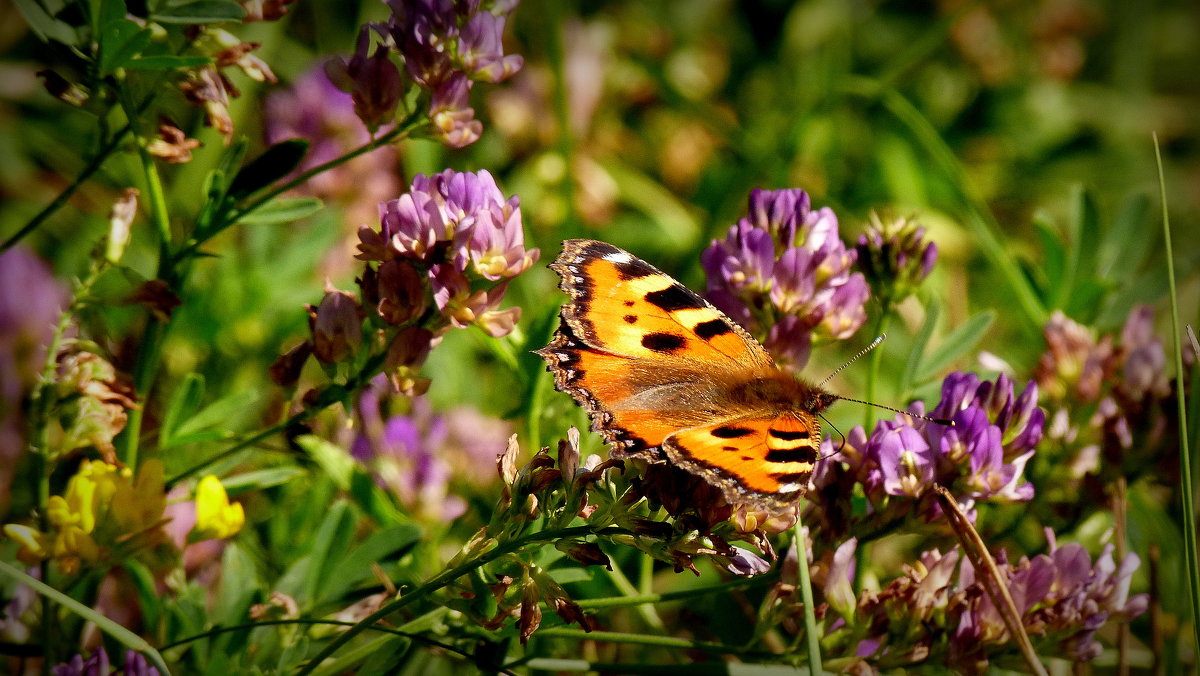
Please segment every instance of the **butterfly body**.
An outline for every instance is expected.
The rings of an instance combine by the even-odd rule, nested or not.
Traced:
[[[792,504],[807,488],[821,442],[818,414],[837,397],[778,368],[764,348],[745,330],[699,296],[653,266],[612,245],[592,240],[568,240],[552,267],[562,278],[561,288],[572,298],[562,309],[562,323],[550,344],[538,351],[554,374],[557,388],[572,395],[592,417],[594,428],[610,442],[615,456],[671,462],[721,488],[729,501],[778,511]]]

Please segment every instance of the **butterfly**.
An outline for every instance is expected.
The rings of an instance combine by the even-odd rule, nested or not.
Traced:
[[[549,267],[561,276],[561,288],[571,299],[561,310],[561,323],[549,344],[537,352],[547,363],[558,390],[569,393],[588,413],[596,430],[611,444],[613,456],[672,463],[720,488],[730,504],[745,504],[774,512],[789,508],[807,490],[821,444],[820,413],[839,397],[781,370],[753,336],[707,301],[650,264],[611,244],[587,239],[565,240],[562,252]]]

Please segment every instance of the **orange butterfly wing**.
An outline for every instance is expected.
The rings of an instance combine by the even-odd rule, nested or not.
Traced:
[[[801,411],[791,411],[775,416],[757,416],[731,420],[680,430],[664,439],[662,446],[674,463],[722,487],[732,502],[748,501],[776,510],[785,508],[805,492],[816,462],[821,441],[819,424],[811,414]]]
[[[593,418],[593,427],[612,444],[614,456],[640,456],[653,461],[669,460],[723,488],[729,500],[781,508],[805,490],[820,441],[819,425],[813,415],[833,399],[778,370],[765,349],[746,331],[699,296],[649,264],[612,245],[591,240],[568,240],[551,268],[562,276],[561,287],[572,299],[562,310],[562,323],[550,345],[538,351],[554,373],[557,388],[572,395]],[[732,425],[752,430],[751,434],[723,439],[714,434]]]

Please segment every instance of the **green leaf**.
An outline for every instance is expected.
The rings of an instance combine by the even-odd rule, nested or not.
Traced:
[[[354,460],[347,451],[319,437],[311,435],[297,437],[296,442],[317,464],[333,481],[338,488],[344,491],[349,489],[352,475],[356,465]]]
[[[35,34],[44,42],[56,41],[68,45],[75,45],[79,40],[75,28],[68,24],[58,20],[46,12],[40,4],[34,0],[13,0],[16,7]]]
[[[1076,197],[1072,217],[1077,222],[1073,229],[1078,232],[1079,239],[1072,244],[1076,261],[1072,286],[1073,291],[1093,278],[1096,273],[1098,252],[1102,237],[1098,207],[1094,193],[1090,190],[1080,188]]]
[[[951,364],[960,357],[973,349],[986,333],[996,318],[996,313],[992,310],[987,310],[976,315],[946,336],[939,346],[937,351],[923,363],[917,378],[918,383],[935,379]]]
[[[335,564],[333,568],[338,573],[328,577],[315,602],[329,602],[338,600],[349,590],[363,581],[373,579],[374,575],[371,565],[389,558],[402,556],[413,548],[420,539],[421,529],[414,525],[406,524],[374,533]]]
[[[368,475],[356,467],[351,473],[349,493],[359,507],[373,520],[378,524],[383,525],[395,524],[404,520],[404,515],[397,508],[394,502],[382,488]]]
[[[1143,266],[1147,253],[1159,239],[1157,234],[1151,234],[1147,227],[1149,221],[1151,204],[1149,197],[1143,194],[1134,194],[1125,200],[1105,238],[1100,254],[1098,273],[1107,279],[1117,281],[1128,279],[1131,272],[1139,270]]]
[[[100,630],[108,634],[120,643],[130,649],[144,654],[163,676],[169,676],[170,672],[158,651],[141,637],[91,608],[86,606],[56,589],[32,577],[5,561],[0,561],[0,574],[9,577],[30,587],[39,594],[61,605],[71,612],[86,620],[95,623]]]
[[[97,32],[114,22],[125,20],[129,14],[127,6],[124,0],[89,0],[90,8],[90,15],[93,20],[93,30]]]
[[[273,145],[238,171],[229,188],[229,195],[236,199],[250,195],[291,173],[303,159],[309,148],[309,141],[301,139],[289,139]]]
[[[293,222],[307,217],[318,211],[323,207],[323,203],[320,199],[313,197],[295,197],[287,198],[281,197],[271,201],[239,219],[243,224],[266,225]]]
[[[212,621],[216,624],[235,624],[245,618],[261,584],[253,559],[248,552],[235,541],[231,541],[226,544],[221,560],[221,583],[212,610]]]
[[[1050,221],[1048,215],[1041,213],[1034,215],[1032,223],[1040,242],[1043,254],[1041,266],[1032,266],[1029,271],[1037,280],[1041,288],[1041,296],[1044,303],[1051,307],[1060,307],[1057,303],[1056,296],[1065,283],[1067,251],[1057,230]]]
[[[203,375],[194,372],[186,375],[174,392],[165,412],[161,425],[158,445],[160,450],[171,445],[183,421],[191,417],[198,409],[203,400],[205,389],[205,380]]]
[[[941,312],[941,303],[932,299],[927,305],[925,320],[914,338],[909,357],[905,364],[898,391],[902,399],[910,397],[917,371],[923,359]]]
[[[341,574],[333,564],[348,547],[354,536],[354,525],[355,515],[349,505],[343,499],[334,502],[313,538],[309,565],[301,599],[296,599],[304,605],[311,605],[321,596],[320,589],[329,582],[330,578]]]
[[[229,21],[241,21],[246,15],[245,10],[235,2],[220,0],[199,0],[197,1],[174,6],[167,6],[153,13],[150,18],[155,21],[162,23],[183,24],[202,24]]]
[[[151,31],[128,19],[120,19],[103,26],[101,31],[100,50],[100,72],[106,75],[122,67],[148,46],[152,38]]]
[[[286,483],[291,480],[309,474],[305,469],[294,466],[282,466],[257,470],[223,478],[222,483],[230,496],[237,494],[261,490]]]
[[[213,59],[208,57],[196,56],[157,55],[137,58],[125,62],[122,67],[130,69],[153,70],[168,70],[180,68],[189,68],[203,66],[213,63]]]
[[[253,390],[242,390],[223,397],[214,402],[180,423],[169,445],[173,446],[196,441],[196,439],[186,439],[186,437],[202,432],[210,433],[214,431],[218,432],[218,438],[228,432],[229,426],[215,427],[234,419],[252,405],[260,395]]]

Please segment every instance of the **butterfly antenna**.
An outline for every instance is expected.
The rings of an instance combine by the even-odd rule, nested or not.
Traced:
[[[955,427],[954,422],[949,419],[932,417],[880,404],[834,395],[841,400],[875,407],[887,410],[914,418],[941,425],[951,427]]]
[[[879,345],[886,337],[886,332],[878,336],[873,342],[850,359],[831,373],[816,386],[821,387],[847,367],[858,359],[866,354]]]

